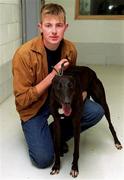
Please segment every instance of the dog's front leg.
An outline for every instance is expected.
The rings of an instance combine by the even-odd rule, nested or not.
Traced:
[[[61,132],[60,127],[60,122],[58,117],[56,118],[55,116],[54,121],[54,130],[53,128],[54,134],[54,142],[55,156],[55,161],[53,166],[52,169],[51,174],[50,172],[51,175],[58,174],[60,170],[60,140],[61,136],[60,138],[61,133],[60,130]]]
[[[76,177],[77,177],[79,173],[78,166],[79,151],[79,147],[80,135],[80,120],[73,120],[73,124],[74,134],[74,150],[73,159],[72,166],[71,170],[70,175],[75,178]]]

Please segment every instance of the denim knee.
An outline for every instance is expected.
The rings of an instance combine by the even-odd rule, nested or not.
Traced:
[[[54,154],[50,153],[52,154],[49,153],[48,155],[48,153],[38,152],[34,155],[34,153],[29,152],[30,157],[33,164],[34,165],[39,168],[44,169],[42,168],[46,168],[50,166],[51,166],[54,160]]]
[[[87,100],[84,107],[83,115],[81,121],[81,132],[93,126],[99,122],[102,118],[104,114],[104,110],[102,106],[99,104],[90,100]]]
[[[105,112],[104,111],[103,107],[101,105],[97,104],[96,108],[94,110],[94,116],[96,116],[95,120],[96,118],[96,121],[100,121],[104,115]]]

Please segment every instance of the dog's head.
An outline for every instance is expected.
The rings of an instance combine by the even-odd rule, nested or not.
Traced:
[[[63,110],[65,116],[70,116],[70,115],[72,111],[72,103],[74,100],[75,93],[76,89],[76,81],[74,77],[68,75],[65,75],[61,76],[55,76],[52,82],[52,88],[54,95],[54,96],[56,100],[61,106]]]

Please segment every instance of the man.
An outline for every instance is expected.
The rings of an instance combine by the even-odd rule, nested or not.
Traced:
[[[65,69],[68,68],[69,64],[66,58],[70,59],[71,64],[76,64],[77,52],[74,44],[69,41],[64,39],[64,34],[69,25],[66,22],[66,18],[65,11],[62,6],[53,3],[44,5],[41,10],[41,21],[38,25],[41,35],[40,37],[37,37],[29,41],[20,47],[16,52],[13,59],[13,83],[15,99],[16,107],[18,112],[20,116],[22,127],[26,140],[28,146],[30,158],[35,165],[40,168],[44,168],[49,166],[52,164],[54,157],[54,151],[52,138],[50,129],[52,129],[52,123],[49,127],[47,120],[50,114],[49,107],[49,95],[50,87],[52,80],[56,74],[56,71],[52,67],[59,71],[63,62],[64,62]],[[102,107],[98,104],[87,99],[84,107],[83,118],[82,116],[83,122],[81,129],[82,131],[96,124],[102,117],[104,113]],[[64,128],[63,136],[65,136],[65,140],[69,140],[73,136],[72,129],[71,125],[66,125],[66,121],[63,120],[62,124],[62,128]],[[63,152],[67,151],[67,145],[68,144],[64,143]]]

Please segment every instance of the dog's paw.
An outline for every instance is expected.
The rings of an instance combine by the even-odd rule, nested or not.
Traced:
[[[79,173],[78,170],[74,170],[72,169],[70,173],[70,175],[74,178],[76,178],[77,177]]]
[[[75,178],[77,177],[79,173],[78,169],[78,165],[77,164],[73,164],[70,172],[70,175]]]
[[[123,148],[121,144],[117,143],[115,145],[118,150],[121,150]]]
[[[49,173],[52,175],[59,174],[60,168],[60,166],[55,164],[54,163],[54,167],[53,165],[51,172]]]
[[[49,173],[52,175],[59,174],[59,170],[58,169],[54,169]]]

